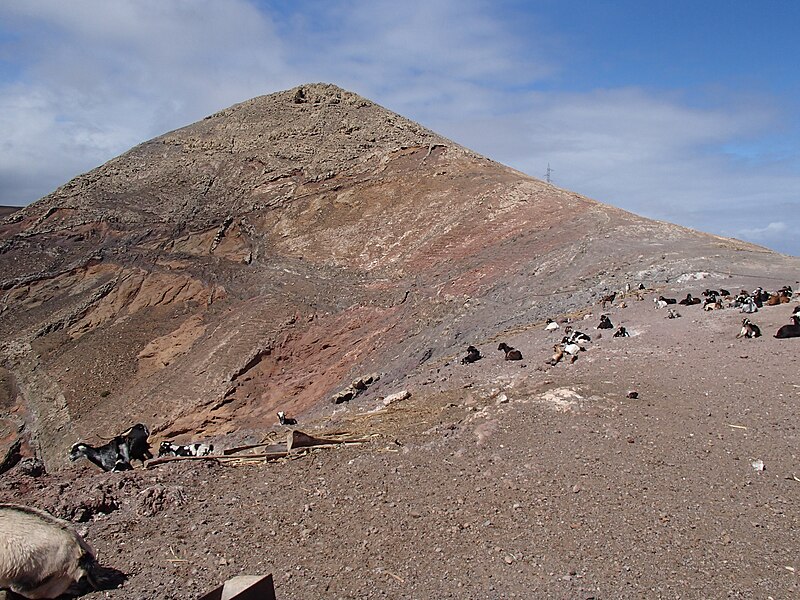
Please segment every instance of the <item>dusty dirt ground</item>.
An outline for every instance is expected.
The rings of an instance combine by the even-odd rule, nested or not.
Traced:
[[[426,378],[408,386],[412,398],[386,406],[368,392],[339,408],[329,404],[297,427],[310,431],[345,431],[374,437],[366,444],[320,450],[291,459],[237,466],[186,461],[125,473],[101,473],[86,462],[35,479],[14,468],[0,478],[0,501],[29,503],[70,519],[97,551],[101,563],[129,575],[122,588],[87,594],[85,599],[194,599],[233,575],[273,573],[280,600],[319,598],[798,598],[800,506],[800,339],[779,340],[771,337],[798,304],[767,307],[751,317],[765,335],[756,339],[736,339],[743,315],[734,309],[704,313],[699,306],[678,307],[681,319],[666,319],[666,310],[655,310],[650,291],[642,302],[626,297],[627,308],[587,306],[587,318],[572,325],[594,337],[575,364],[545,365],[564,329],[549,333],[539,323],[501,339],[474,340],[485,358],[468,366],[453,360],[432,365]],[[595,329],[602,311],[632,333],[628,339]],[[697,281],[662,292],[679,298],[720,282]],[[507,341],[525,354],[521,363],[503,362],[497,341]],[[733,279],[722,284],[733,291],[758,284]],[[228,445],[248,439],[243,433]],[[751,464],[763,460],[763,472]]]

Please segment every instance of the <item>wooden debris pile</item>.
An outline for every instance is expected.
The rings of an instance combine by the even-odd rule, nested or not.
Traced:
[[[170,456],[155,458],[145,462],[145,468],[152,468],[169,462],[191,460],[212,460],[236,465],[262,462],[300,456],[314,450],[352,444],[359,444],[367,442],[372,438],[353,438],[347,433],[328,434],[324,437],[314,436],[298,430],[292,430],[287,435],[285,442],[275,443],[269,441],[226,449],[220,454],[211,454],[203,456]],[[260,452],[244,454],[245,451],[260,449]]]

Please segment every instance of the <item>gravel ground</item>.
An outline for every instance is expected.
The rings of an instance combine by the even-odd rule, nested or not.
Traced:
[[[681,319],[666,319],[666,310],[655,310],[650,296],[605,310],[615,325],[625,325],[633,337],[617,338],[596,330],[600,307],[572,325],[594,337],[575,363],[544,364],[564,329],[549,334],[539,325],[505,339],[526,356],[521,363],[504,362],[495,341],[480,346],[485,358],[471,365],[436,364],[407,399],[385,407],[367,395],[300,428],[375,435],[369,443],[324,449],[276,462],[234,466],[208,462],[180,462],[122,474],[100,473],[86,463],[34,479],[13,469],[0,479],[0,500],[33,504],[74,520],[103,563],[129,575],[122,588],[87,594],[86,599],[194,599],[233,575],[273,573],[280,600],[299,598],[797,598],[800,481],[798,425],[800,339],[780,340],[771,337],[797,304],[766,308],[751,317],[766,335],[756,339],[736,339],[743,315],[732,309],[705,313],[699,306],[679,307]],[[684,288],[667,291],[678,297],[701,289]]]

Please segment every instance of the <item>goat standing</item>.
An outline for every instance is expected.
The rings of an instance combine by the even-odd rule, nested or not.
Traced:
[[[70,451],[69,457],[71,461],[75,461],[82,457],[84,457],[105,471],[118,471],[131,470],[129,449],[127,440],[121,436],[117,436],[102,446],[95,447],[83,442],[79,442],[73,445]]]

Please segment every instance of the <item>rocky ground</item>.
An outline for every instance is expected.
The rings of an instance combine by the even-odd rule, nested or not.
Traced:
[[[800,339],[780,340],[771,337],[798,303],[765,308],[751,317],[765,335],[756,339],[737,339],[743,314],[733,309],[704,313],[699,306],[679,307],[679,320],[654,307],[652,290],[639,302],[632,294],[605,311],[598,304],[567,316],[594,339],[575,363],[545,364],[564,331],[546,332],[540,322],[491,339],[464,340],[479,347],[485,358],[468,366],[454,358],[432,361],[426,374],[406,382],[412,397],[386,406],[369,390],[346,405],[323,407],[298,426],[306,431],[349,432],[356,437],[372,436],[368,443],[324,449],[269,463],[178,462],[121,474],[101,472],[84,462],[34,479],[16,467],[0,477],[0,500],[32,504],[71,520],[97,551],[100,562],[129,576],[121,588],[87,594],[86,599],[194,599],[233,575],[273,573],[280,600],[296,598],[792,598],[798,596],[800,505],[800,377]],[[680,297],[719,285],[734,290],[796,283],[731,278],[723,281],[690,281],[656,292]],[[631,332],[631,338],[616,338],[595,329],[602,311]],[[496,348],[502,340],[523,351],[523,362],[505,362]],[[216,441],[220,448],[249,438],[243,433]]]

